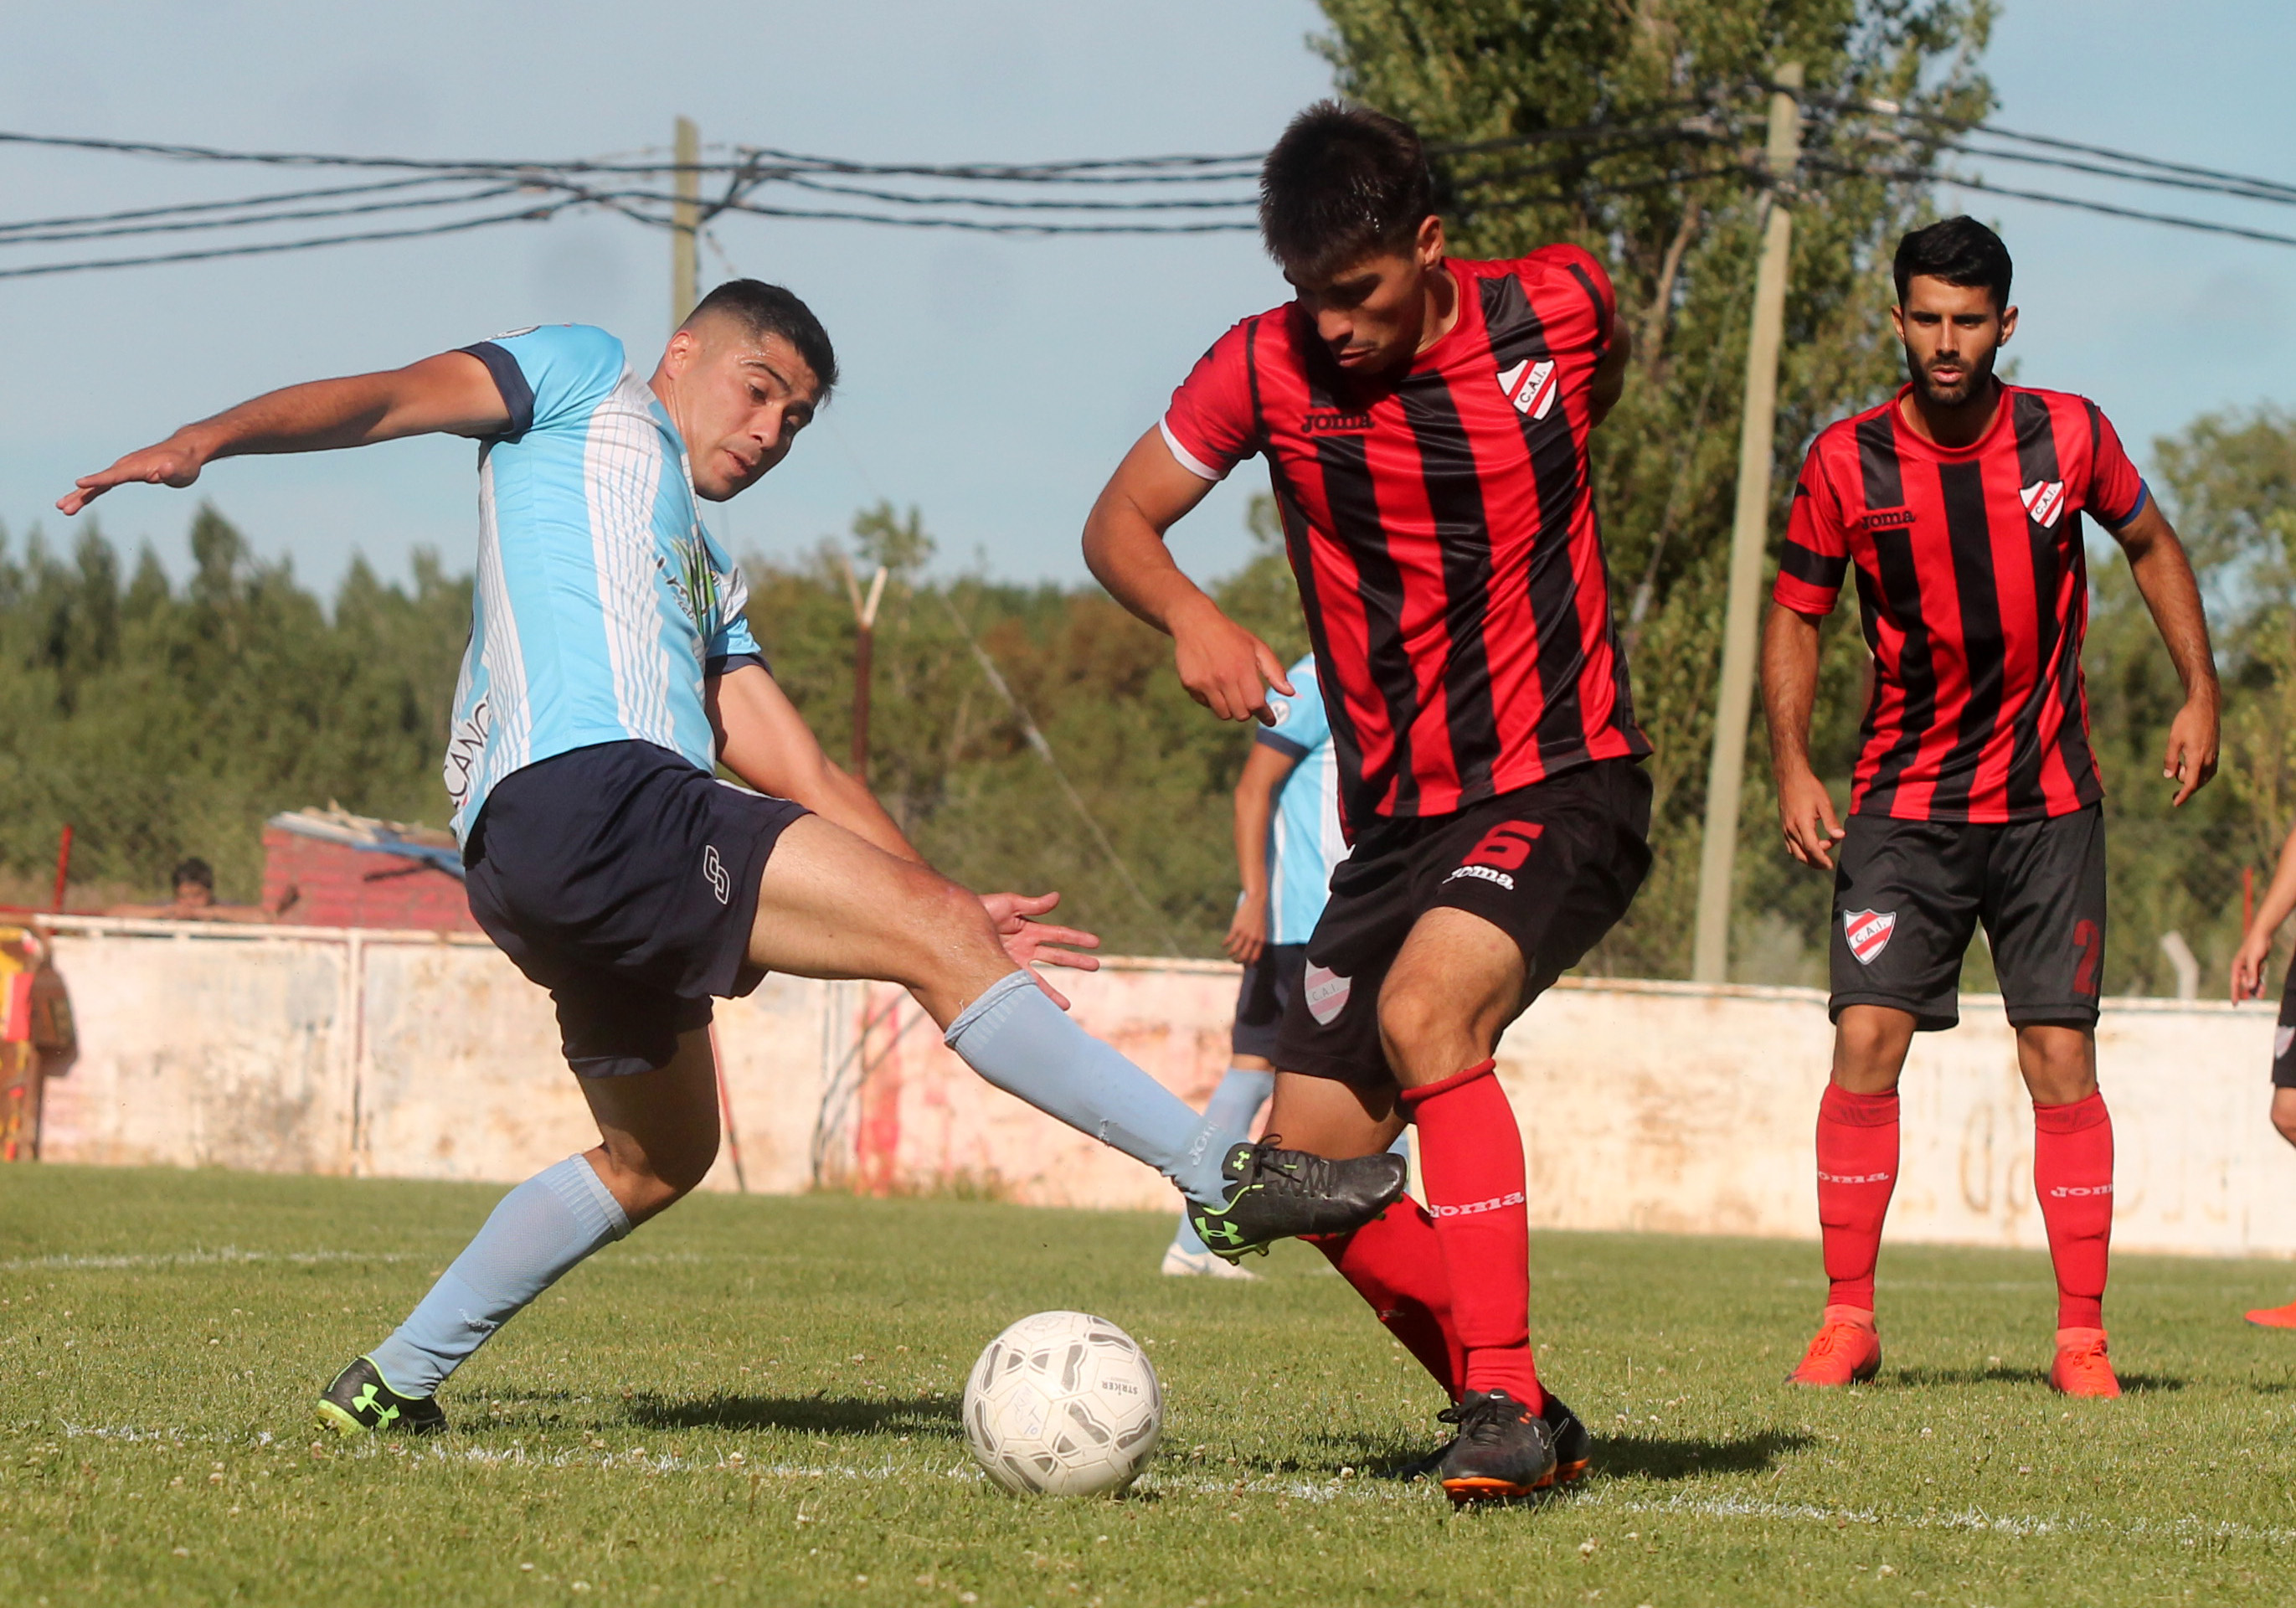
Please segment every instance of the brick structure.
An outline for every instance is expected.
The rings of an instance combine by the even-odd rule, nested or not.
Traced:
[[[461,878],[450,866],[460,866],[452,836],[439,830],[391,824],[330,808],[275,815],[266,825],[263,905],[276,909],[292,888],[295,898],[278,917],[282,923],[476,932]]]

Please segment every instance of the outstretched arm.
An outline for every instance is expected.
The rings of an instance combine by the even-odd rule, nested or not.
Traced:
[[[2149,496],[2136,516],[2114,535],[2129,560],[2131,572],[2170,654],[2185,693],[2185,703],[2172,722],[2164,763],[2164,776],[2180,783],[2171,803],[2179,807],[2214,775],[2218,761],[2220,693],[2202,603],[2190,563],[2173,527]]]
[[[1094,575],[1120,603],[1140,619],[1174,638],[1177,673],[1192,696],[1223,719],[1275,722],[1266,699],[1267,686],[1292,693],[1282,663],[1269,645],[1225,615],[1214,602],[1179,570],[1164,542],[1165,532],[1208,494],[1213,483],[1190,472],[1176,459],[1159,429],[1151,429],[1137,441],[1104,488],[1085,524],[1083,553]]]
[[[1808,745],[1819,670],[1820,619],[1774,603],[1765,627],[1761,663],[1761,688],[1777,789],[1782,833],[1790,854],[1801,864],[1832,870],[1831,850],[1844,836],[1829,792],[1809,763]]]
[[[832,762],[773,677],[758,665],[745,664],[705,681],[705,704],[723,764],[744,782],[761,792],[798,803],[887,853],[921,865],[924,861],[865,783]],[[997,893],[980,896],[1013,962],[1021,965],[1054,964],[1096,971],[1098,960],[1058,946],[1096,948],[1100,940],[1089,932],[1040,922],[1060,901],[1057,891],[1033,896]],[[1047,985],[1046,992],[1065,1009],[1069,1002]]]
[[[480,359],[466,353],[449,351],[400,369],[304,383],[273,391],[176,431],[164,441],[127,455],[101,472],[82,477],[56,506],[71,515],[115,486],[136,482],[188,488],[208,463],[227,456],[339,449],[431,432],[483,437],[508,427],[511,417],[492,377]]]

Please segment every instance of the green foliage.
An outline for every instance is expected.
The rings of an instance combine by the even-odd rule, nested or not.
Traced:
[[[1595,1432],[1594,1470],[1567,1494],[1461,1515],[1427,1482],[1371,1477],[1439,1444],[1440,1395],[1312,1249],[1280,1245],[1251,1287],[1158,1276],[1170,1216],[921,1200],[698,1195],[577,1270],[473,1357],[443,1392],[454,1432],[441,1441],[335,1441],[311,1428],[310,1400],[333,1372],[398,1323],[499,1197],[500,1186],[89,1167],[0,1167],[0,1601],[372,1604],[690,1604],[800,1605],[1395,1608],[1398,1604],[1881,1605],[2285,1603],[2296,1356],[2236,1317],[2289,1294],[2285,1263],[2117,1256],[2112,1345],[2130,1393],[2119,1402],[2065,1402],[2044,1387],[2051,1284],[2044,1254],[1892,1245],[1884,1268],[1889,1366],[1854,1393],[1783,1390],[1824,1292],[1815,1245],[1711,1237],[1540,1233],[1531,1242],[1540,1369]],[[1024,1313],[1067,1307],[1105,1314],[1145,1344],[1166,1392],[1168,1426],[1141,1487],[1126,1500],[1015,1499],[973,1474],[957,1412],[966,1371],[990,1336]]]
[[[19,560],[0,535],[0,866],[23,874],[52,866],[61,825],[75,825],[75,880],[132,883],[158,892],[174,859],[196,853],[215,865],[225,898],[251,898],[260,882],[259,823],[276,810],[338,800],[347,808],[394,819],[441,821],[445,804],[436,776],[455,666],[470,626],[470,582],[443,575],[434,554],[417,554],[412,590],[382,584],[356,559],[330,611],[295,581],[290,565],[255,561],[241,534],[210,506],[201,506],[191,529],[194,573],[179,592],[147,547],[124,586],[118,554],[91,524],[67,559],[33,534]]]

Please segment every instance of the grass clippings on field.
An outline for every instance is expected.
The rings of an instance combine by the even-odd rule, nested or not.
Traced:
[[[2243,1326],[2243,1309],[2287,1300],[2296,1272],[2284,1264],[2124,1258],[2108,1309],[2126,1399],[2067,1403],[2041,1386],[2054,1315],[2044,1258],[1890,1247],[1882,1264],[1885,1371],[1874,1386],[1827,1396],[1783,1387],[1824,1295],[1811,1245],[1554,1234],[1534,1240],[1535,1322],[1545,1370],[1598,1434],[1595,1473],[1573,1493],[1513,1508],[1456,1513],[1431,1487],[1380,1477],[1435,1443],[1434,1391],[1313,1252],[1284,1247],[1256,1285],[1158,1276],[1167,1219],[936,1200],[697,1198],[592,1261],[502,1333],[447,1389],[453,1435],[423,1442],[322,1439],[308,1415],[316,1388],[396,1322],[480,1220],[498,1189],[455,1185],[24,1166],[0,1169],[0,1602],[661,1602],[1143,1605],[1446,1603],[2036,1604],[2283,1602],[2296,1524],[2296,1337]],[[1124,1501],[1018,1500],[988,1485],[966,1457],[955,1404],[976,1350],[1014,1317],[1056,1306],[1102,1311],[1146,1344],[1166,1384],[1170,1418],[1151,1475]]]

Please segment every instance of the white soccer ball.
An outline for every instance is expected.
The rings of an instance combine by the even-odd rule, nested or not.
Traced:
[[[972,1368],[963,1399],[964,1419],[973,1455],[994,1482],[1014,1493],[1087,1496],[1118,1492],[1130,1484],[1151,1457],[1163,1425],[1160,1386],[1148,1358],[1128,1335],[1103,1318],[1071,1310],[1036,1314],[1014,1323],[989,1343]]]

